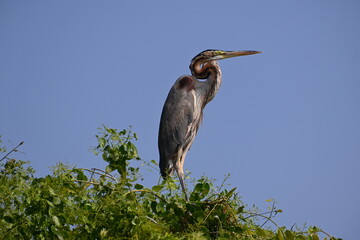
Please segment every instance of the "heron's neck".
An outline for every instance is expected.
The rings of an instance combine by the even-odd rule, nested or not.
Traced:
[[[193,70],[192,73],[195,78],[200,79],[207,79],[204,81],[198,81],[196,85],[199,94],[202,98],[203,100],[203,104],[202,102],[203,107],[214,98],[218,91],[220,87],[222,80],[222,74],[219,66],[217,62],[215,61],[211,61],[205,63],[201,65],[195,65]]]

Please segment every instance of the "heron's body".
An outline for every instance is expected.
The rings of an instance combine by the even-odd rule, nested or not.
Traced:
[[[161,174],[164,178],[168,174],[172,174],[174,170],[178,170],[178,174],[183,175],[183,165],[185,157],[193,142],[198,130],[203,117],[203,109],[210,100],[206,98],[203,91],[199,91],[204,83],[191,76],[181,76],[176,82],[171,89],[166,100],[161,118],[159,133],[159,145],[164,147],[159,148],[160,154],[160,164]],[[211,84],[215,95],[219,88],[221,83],[221,78],[216,78],[218,79]]]
[[[207,50],[200,53],[191,60],[190,68],[193,76],[187,75],[181,76],[172,87],[165,102],[161,117],[159,132],[158,144],[160,156],[160,168],[161,174],[164,178],[176,171],[180,181],[183,190],[187,199],[184,181],[184,175],[183,166],[186,155],[192,144],[196,135],[203,117],[203,110],[207,103],[211,101],[215,96],[219,89],[222,81],[220,68],[216,60],[230,57],[260,53],[255,51],[248,51],[230,52],[214,50]],[[199,79],[207,79],[205,80],[197,80]]]

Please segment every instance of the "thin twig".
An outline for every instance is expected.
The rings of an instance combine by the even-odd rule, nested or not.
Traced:
[[[207,219],[215,209],[220,203],[220,201],[216,203],[207,215],[204,219],[201,224],[205,223]]]
[[[94,176],[95,172],[93,171],[92,173],[91,171],[90,180],[94,179]]]
[[[150,220],[152,222],[159,225],[159,223],[152,218],[148,216],[145,217]]]
[[[224,186],[226,181],[229,179],[230,175],[231,174],[227,174],[221,184],[218,190],[220,193],[221,190]]]
[[[109,173],[106,172],[106,171],[99,169],[95,168],[91,168],[97,171],[103,172],[105,174],[110,178],[114,180],[116,182],[117,182],[115,177]]]
[[[253,215],[262,217],[268,219],[268,221],[272,222],[281,232],[284,237],[285,237],[285,235],[281,228],[279,228],[281,227],[277,225],[279,224],[275,224],[277,223],[270,218],[264,215],[260,214],[253,214]]]
[[[268,218],[260,227],[262,228],[269,220],[270,219],[273,217],[272,215],[274,211],[275,207],[275,202],[273,202],[269,217]]]
[[[326,235],[331,239],[332,236],[326,232],[322,230],[320,231],[318,231]]]
[[[96,174],[107,177],[111,179],[116,183],[117,183],[117,180],[111,175],[106,173],[104,174],[100,173],[96,171],[94,171],[96,170],[104,172],[105,171],[103,171],[99,169],[94,168],[92,169],[96,169],[94,170],[93,170],[82,168],[77,168],[80,170],[84,170],[90,172],[94,174]]]
[[[127,131],[128,131],[128,137],[127,135],[125,143],[128,143],[130,140],[130,134],[132,133],[131,128],[131,126],[130,126]]]
[[[231,196],[227,197],[226,196],[222,197],[221,195],[221,198],[216,200],[214,200],[210,203],[215,203],[214,207],[213,207],[205,218],[202,223],[204,223],[210,215],[215,209],[217,206],[223,202],[227,202],[228,200]]]
[[[25,141],[21,141],[18,145],[6,154],[0,161],[0,162],[6,158],[7,158],[8,155],[15,151],[17,151],[17,148],[23,144],[24,142]]]

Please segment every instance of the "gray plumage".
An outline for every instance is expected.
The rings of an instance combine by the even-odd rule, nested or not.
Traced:
[[[161,175],[165,178],[176,171],[179,178],[182,189],[187,200],[186,188],[184,182],[184,175],[183,166],[186,155],[190,148],[196,135],[203,117],[203,110],[207,103],[211,101],[215,96],[219,89],[222,81],[220,68],[216,60],[238,56],[260,53],[256,51],[233,51],[207,50],[200,53],[193,58],[190,65],[192,76],[186,75],[180,77],[171,88],[164,105],[161,117],[158,140],[158,145],[160,157],[160,163],[159,163]],[[199,79],[207,79],[205,80],[197,80]]]

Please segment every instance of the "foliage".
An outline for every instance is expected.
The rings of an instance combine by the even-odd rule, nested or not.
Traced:
[[[274,201],[269,212],[261,213],[255,209],[246,209],[236,192],[236,188],[224,189],[224,183],[219,187],[214,187],[213,182],[204,177],[196,180],[190,195],[190,201],[185,201],[177,183],[172,178],[150,188],[143,186],[139,177],[139,168],[133,167],[131,163],[140,160],[137,150],[132,141],[136,140],[136,135],[129,130],[118,131],[104,126],[97,137],[98,145],[93,149],[95,153],[101,155],[103,160],[109,163],[105,171],[98,169],[84,169],[67,166],[61,163],[54,167],[52,175],[39,178],[34,177],[34,171],[26,162],[6,157],[6,162],[0,164],[0,230],[2,239],[250,239],[262,239],[287,240],[300,239],[315,240],[320,239],[319,234],[323,233],[326,239],[336,239],[317,227],[311,227],[305,231],[289,229],[277,225],[274,220],[274,216],[282,211],[275,207]],[[267,222],[271,222],[274,227],[265,229],[262,225]],[[150,166],[157,167],[156,161],[144,162]]]

